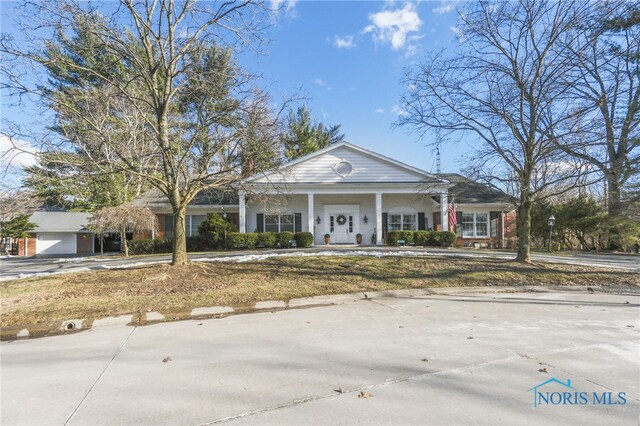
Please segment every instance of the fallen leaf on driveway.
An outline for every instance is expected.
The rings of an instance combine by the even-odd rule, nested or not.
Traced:
[[[334,392],[340,393],[344,393],[343,392],[341,388],[336,388],[338,389],[334,389]]]
[[[373,397],[374,396],[370,393],[364,391],[360,391],[358,398],[362,398],[361,399]]]
[[[545,368],[541,368],[543,369],[539,369],[538,371],[544,373],[548,373],[547,369]]]
[[[169,357],[167,357],[163,359],[162,362],[165,363],[172,361],[173,360]]]
[[[474,338],[470,336],[468,337],[466,338],[468,339],[472,339]]]
[[[422,358],[424,359],[421,359],[421,361],[426,362],[430,361],[426,358]]]

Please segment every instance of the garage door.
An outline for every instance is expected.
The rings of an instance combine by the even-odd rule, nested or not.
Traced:
[[[78,251],[76,249],[77,243],[77,238],[75,233],[38,233],[36,243],[36,254],[74,254]]]

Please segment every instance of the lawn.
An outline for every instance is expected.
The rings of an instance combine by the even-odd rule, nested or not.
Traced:
[[[431,257],[387,257],[381,258],[352,256],[348,257],[279,257],[257,262],[237,263],[194,263],[186,267],[154,266],[140,268],[63,274],[49,277],[19,280],[0,283],[1,313],[1,326],[6,327],[40,324],[53,324],[70,319],[90,319],[155,311],[165,314],[169,318],[186,317],[193,308],[219,305],[245,309],[252,307],[255,302],[267,300],[283,300],[320,295],[398,289],[471,286],[591,285],[596,286],[640,286],[640,277],[633,272],[554,264],[524,265],[512,262],[481,258]]]

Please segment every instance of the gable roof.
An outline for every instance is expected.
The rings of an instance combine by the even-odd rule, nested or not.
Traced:
[[[431,173],[390,158],[348,142],[341,142],[327,146],[322,149],[303,156],[283,165],[282,167],[252,176],[243,180],[246,183],[265,183],[270,182],[270,178],[277,176],[281,177],[304,163],[310,163],[313,159],[318,159],[329,154],[334,153],[338,154],[347,150],[359,154],[375,161],[381,164],[386,165],[411,176],[413,181],[417,181],[430,183],[445,184],[449,183],[446,179],[440,178]],[[310,182],[318,183],[317,179]],[[341,183],[339,179],[337,183]]]
[[[456,203],[466,204],[481,203],[496,203],[509,204],[513,203],[513,199],[505,193],[499,190],[473,180],[456,173],[444,173],[436,175],[447,180],[454,184],[448,191],[448,198],[450,202],[453,198]]]
[[[41,211],[37,211],[30,216],[29,221],[37,225],[33,232],[78,232],[87,231],[86,227],[90,218],[92,217],[92,213],[80,212],[63,212]]]
[[[225,206],[238,204],[238,195],[237,191],[230,188],[229,190],[213,189],[206,189],[199,192],[189,204],[189,206],[210,206],[214,205]],[[155,208],[164,208],[170,205],[168,198],[158,188],[153,188],[131,202],[132,205],[142,207]]]

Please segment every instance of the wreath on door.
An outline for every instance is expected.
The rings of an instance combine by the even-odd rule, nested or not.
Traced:
[[[347,219],[343,214],[337,216],[336,221],[338,225],[344,225],[346,223]]]

